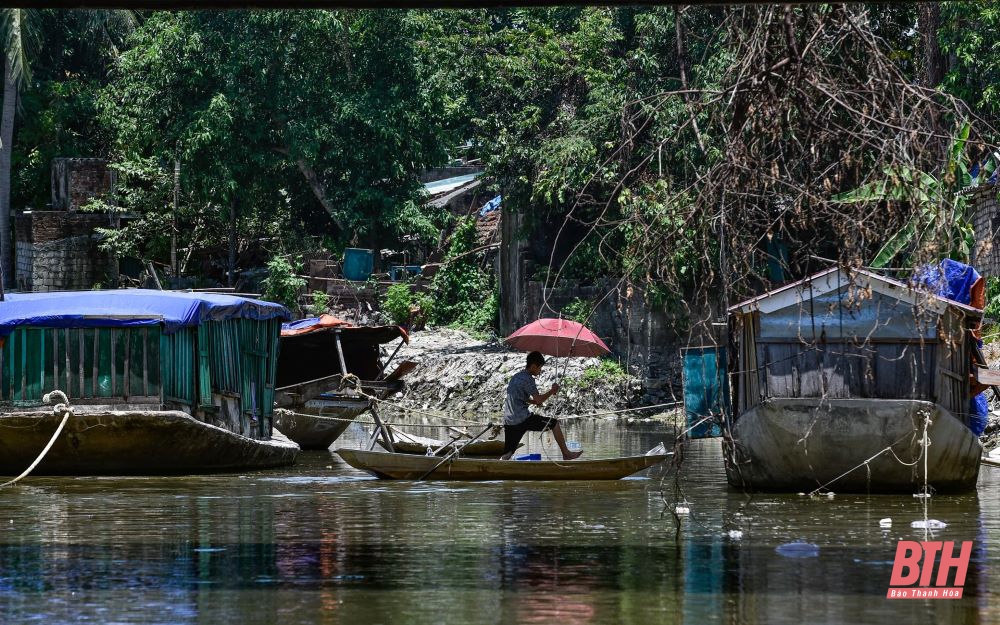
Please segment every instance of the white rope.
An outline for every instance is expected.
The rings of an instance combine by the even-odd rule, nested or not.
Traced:
[[[913,431],[902,436],[887,447],[852,468],[808,493],[810,497],[825,489],[830,485],[851,473],[863,467],[868,467],[869,463],[881,455],[887,452],[891,453],[895,460],[904,466],[915,466],[923,458],[925,462],[925,489],[926,487],[926,448],[929,443],[921,445],[921,454],[912,462],[906,462],[899,458],[893,449],[894,446],[908,436],[913,436]],[[923,437],[923,441],[928,441],[927,436],[927,429],[929,422],[929,417],[925,417]]]
[[[50,403],[53,397],[61,398],[62,401],[54,406],[53,411],[53,415],[63,414],[63,417],[58,427],[42,451],[32,464],[23,472],[13,479],[0,485],[0,488],[13,485],[31,473],[45,457],[61,433],[70,416],[74,414],[73,408],[69,405],[69,401],[66,395],[61,391],[55,390],[43,396],[43,402]]]

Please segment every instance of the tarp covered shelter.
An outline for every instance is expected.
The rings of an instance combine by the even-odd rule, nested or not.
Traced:
[[[729,372],[736,418],[767,398],[828,398],[921,399],[937,403],[975,430],[970,412],[972,360],[982,310],[942,296],[926,288],[918,288],[866,270],[830,269],[730,307],[731,354]]]

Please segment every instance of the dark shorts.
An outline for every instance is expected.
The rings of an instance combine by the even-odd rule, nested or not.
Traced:
[[[504,425],[505,444],[504,449],[504,454],[513,453],[517,448],[524,434],[529,431],[535,431],[540,432],[553,429],[558,423],[558,420],[554,418],[547,418],[536,414],[532,414],[524,421],[514,425]]]

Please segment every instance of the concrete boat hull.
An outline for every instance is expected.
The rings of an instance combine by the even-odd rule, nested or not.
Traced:
[[[44,459],[34,471],[32,475],[162,475],[262,469],[294,464],[300,448],[275,429],[271,440],[257,440],[244,437],[219,427],[201,422],[181,411],[103,411],[73,415]],[[53,435],[61,419],[50,411],[0,414],[0,475],[17,475],[33,462]]]
[[[921,442],[925,419],[930,418],[927,430],[930,441],[926,461],[929,486],[939,492],[957,492],[975,489],[983,449],[977,437],[957,418],[935,403],[912,400],[841,399],[827,400],[803,399],[770,399],[742,414],[732,428],[732,443],[725,443],[727,477],[731,486],[747,490],[810,491],[828,483],[827,490],[845,492],[884,492],[915,493],[922,490],[924,482],[924,462]],[[878,453],[889,447],[893,452]]]

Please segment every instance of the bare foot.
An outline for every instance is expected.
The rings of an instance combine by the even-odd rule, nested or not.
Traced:
[[[564,460],[573,460],[579,458],[583,453],[582,449],[579,451],[574,451],[568,452],[562,456]]]

